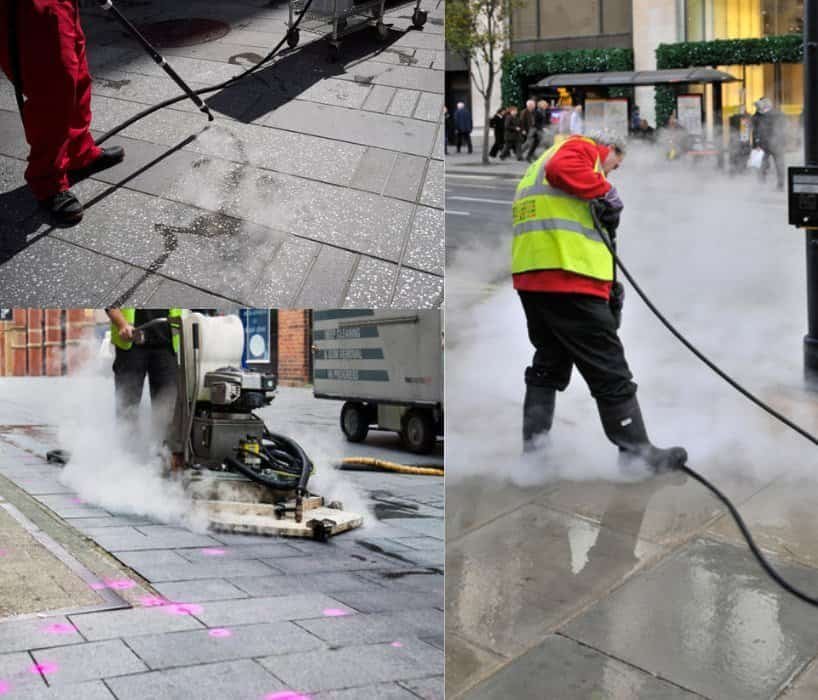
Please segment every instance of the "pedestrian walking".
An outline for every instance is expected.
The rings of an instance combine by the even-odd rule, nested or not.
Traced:
[[[755,103],[756,111],[752,118],[752,129],[753,147],[762,149],[763,155],[760,171],[761,181],[765,180],[770,167],[770,158],[775,161],[777,191],[783,191],[785,176],[784,155],[785,141],[784,118],[782,113],[774,108],[769,99],[762,97]]]
[[[506,111],[505,107],[500,107],[492,117],[489,123],[494,135],[494,142],[489,152],[490,157],[495,157],[502,152],[505,140],[504,135],[504,122]]]
[[[530,101],[533,107],[532,120],[523,149],[525,159],[529,162],[533,161],[536,150],[544,141],[545,113],[541,105],[534,106],[534,100]]]
[[[454,117],[454,123],[456,139],[456,147],[457,153],[460,153],[462,144],[466,144],[469,154],[473,153],[471,134],[473,127],[472,118],[470,113],[463,102],[458,102]]]
[[[513,149],[518,160],[522,160],[521,139],[521,125],[517,107],[513,105],[508,108],[504,121],[504,144],[503,149],[500,155],[500,160],[505,160]]]

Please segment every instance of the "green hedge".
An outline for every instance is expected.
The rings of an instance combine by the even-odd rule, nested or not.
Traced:
[[[506,54],[503,60],[502,85],[502,104],[507,105],[513,104],[520,105],[524,104],[524,92],[526,85],[551,75],[563,73],[573,73],[619,71],[633,70],[633,53],[631,49],[614,48],[610,49],[582,49],[519,55]]]
[[[799,34],[750,39],[732,39],[697,42],[685,42],[670,44],[661,44],[656,48],[657,69],[685,68],[696,66],[752,65],[768,63],[799,63],[803,61],[803,37]],[[657,86],[655,90],[656,118],[658,125],[664,125],[676,107],[674,90],[668,86]]]

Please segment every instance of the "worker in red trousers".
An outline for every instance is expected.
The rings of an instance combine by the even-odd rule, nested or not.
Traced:
[[[86,40],[80,24],[78,0],[2,0],[0,15],[0,66],[15,87],[21,111],[26,139],[30,148],[25,178],[35,197],[58,225],[70,225],[82,220],[83,207],[70,189],[71,184],[123,161],[124,149],[118,146],[102,149],[96,145],[90,131],[91,117],[91,81],[86,58]]]

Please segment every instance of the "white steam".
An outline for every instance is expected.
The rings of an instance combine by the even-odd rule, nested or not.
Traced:
[[[662,162],[651,149],[631,149],[623,168],[611,176],[626,203],[619,234],[619,254],[638,282],[668,319],[709,357],[751,391],[811,431],[818,429],[816,402],[802,391],[802,340],[806,327],[806,297],[803,234],[787,225],[785,195],[773,191],[774,176],[763,186],[751,174],[733,179],[706,166]],[[529,457],[520,457],[524,369],[534,353],[527,337],[524,313],[508,276],[496,293],[483,300],[458,296],[458,283],[475,290],[497,278],[496,260],[509,261],[511,231],[501,248],[456,251],[447,276],[447,297],[459,305],[447,313],[447,477],[454,479],[475,474],[505,475],[522,486],[552,479],[623,478],[616,465],[616,450],[604,437],[594,401],[576,369],[568,390],[558,395],[555,422],[548,447]],[[767,479],[783,474],[794,478],[814,475],[815,447],[756,408],[700,363],[663,328],[624,279],[627,289],[622,336],[650,437],[658,446],[681,445],[689,449],[690,465],[708,474],[734,474]]]

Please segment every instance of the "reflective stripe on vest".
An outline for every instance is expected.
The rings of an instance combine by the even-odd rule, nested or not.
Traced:
[[[112,344],[120,349],[127,350],[131,349],[133,343],[125,340],[120,336],[118,327],[112,321],[110,325],[111,340]],[[133,325],[135,321],[136,308],[121,308],[120,310],[129,325]],[[168,318],[182,317],[182,308],[171,308],[168,313]],[[174,351],[178,354],[179,348],[179,335],[172,332],[172,343]]]
[[[557,189],[549,185],[545,176],[545,166],[550,159],[568,140],[550,148],[529,168],[517,187],[513,208],[514,238],[512,244],[512,273],[518,273],[538,270],[561,269],[605,281],[613,281],[613,260],[602,238],[594,226],[589,201]],[[593,171],[603,173],[598,157]],[[593,144],[593,140],[582,137],[586,141]]]

